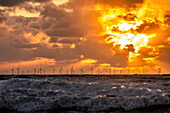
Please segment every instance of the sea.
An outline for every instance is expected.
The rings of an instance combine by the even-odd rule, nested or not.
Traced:
[[[0,75],[0,113],[170,113],[170,75],[139,75],[134,75]]]

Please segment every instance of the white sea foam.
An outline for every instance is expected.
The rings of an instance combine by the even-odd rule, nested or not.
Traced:
[[[93,112],[102,111],[107,111],[117,109],[132,110],[138,108],[146,107],[154,105],[165,105],[170,104],[170,97],[169,92],[170,86],[170,82],[160,83],[149,83],[145,84],[136,82],[137,83],[124,83],[104,82],[104,83],[96,81],[91,83],[87,82],[78,82],[67,80],[54,80],[32,79],[20,79],[19,78],[15,79],[7,80],[1,83],[0,88],[0,108],[5,108],[18,111],[25,112],[33,112],[41,110],[60,109],[64,109],[71,108],[76,110],[85,111],[95,111]]]

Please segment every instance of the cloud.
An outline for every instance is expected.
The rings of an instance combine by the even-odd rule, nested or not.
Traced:
[[[106,44],[104,40],[107,34],[102,35],[102,28],[99,21],[102,11],[93,10],[96,5],[101,5],[105,8],[112,9],[121,9],[126,13],[119,13],[116,18],[111,21],[112,24],[117,24],[118,19],[132,23],[141,15],[132,12],[141,9],[137,6],[145,5],[143,4],[147,1],[141,0],[75,0],[70,0],[63,4],[57,5],[49,0],[1,0],[0,3],[1,6],[8,6],[3,9],[4,7],[0,10],[0,22],[3,26],[1,24],[0,31],[0,53],[4,53],[0,56],[1,62],[10,62],[27,61],[32,60],[38,57],[49,59],[53,59],[58,63],[63,65],[66,64],[70,64],[72,65],[87,59],[92,59],[96,61],[91,65],[109,64],[114,67],[125,67],[129,66],[128,57],[128,52],[134,52],[134,45],[127,45],[124,51],[120,50],[119,44],[115,48],[110,44]],[[146,61],[142,60],[145,58],[155,57],[159,57],[158,60],[165,62],[169,62],[168,55],[169,47],[169,43],[166,38],[170,37],[169,31],[169,27],[165,28],[163,24],[170,25],[169,13],[166,13],[164,17],[165,19],[165,23],[159,19],[158,20],[157,16],[152,17],[146,16],[147,19],[142,18],[143,24],[137,26],[137,30],[129,30],[130,33],[139,33],[148,35],[151,34],[156,33],[156,35],[153,39],[149,39],[149,45],[156,47],[155,54],[151,54],[153,48],[143,48],[139,51],[140,55],[135,59],[135,62],[141,62],[130,66],[141,66],[148,65]],[[16,15],[15,10],[16,12],[16,8],[26,11],[21,15]],[[31,13],[38,12],[39,15],[32,17],[28,17],[27,11]],[[112,31],[119,33],[125,33],[116,27],[112,27]],[[33,3],[37,2],[41,3],[36,6]],[[32,34],[26,38],[24,34]],[[156,53],[160,51],[160,57]],[[152,18],[152,21],[147,20],[148,18]],[[165,47],[160,48],[161,45],[165,45]],[[15,15],[10,15],[12,11]],[[41,2],[47,2],[44,4]],[[31,4],[27,2],[32,2]]]
[[[25,2],[46,2],[51,0],[1,0],[0,3],[1,6],[5,6],[10,7],[18,5]]]
[[[91,1],[87,0],[75,0],[77,1],[73,0],[70,0],[69,4],[68,2],[69,6],[78,7],[89,6],[99,4],[112,7],[125,7],[123,8],[128,7],[134,7],[134,8],[139,4],[143,4],[144,2],[144,0],[119,0],[119,2],[116,0],[89,0]]]
[[[141,4],[145,1],[143,0],[120,0],[118,3],[117,0],[96,0],[94,1],[101,4],[105,4],[113,7],[118,6],[123,6],[121,7],[126,6],[132,7],[135,6],[137,4]]]

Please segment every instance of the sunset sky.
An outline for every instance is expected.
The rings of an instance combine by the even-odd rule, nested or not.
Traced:
[[[128,69],[134,70],[137,73],[142,73],[142,69],[147,69],[149,73],[158,73],[159,69],[162,69],[162,73],[170,73],[170,6],[170,1],[166,0],[0,0],[0,71],[7,70],[21,66],[22,71],[23,70],[38,68],[42,66],[48,73],[52,72],[52,68],[59,70],[61,66],[66,70],[70,70],[72,66],[79,74],[81,67],[86,72],[90,72],[90,68],[94,66],[94,70],[100,69],[104,73],[109,68],[118,70],[122,69],[126,74]]]

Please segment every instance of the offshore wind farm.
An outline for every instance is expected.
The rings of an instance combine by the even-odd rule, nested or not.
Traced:
[[[170,52],[170,1],[166,0],[0,0],[0,113],[144,113],[170,113]]]

